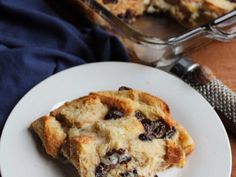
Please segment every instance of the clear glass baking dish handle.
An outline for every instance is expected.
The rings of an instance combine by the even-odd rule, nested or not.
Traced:
[[[233,11],[213,21],[209,25],[210,31],[211,31],[210,33],[214,39],[216,39],[222,41],[227,41],[235,38],[236,36],[236,10]]]
[[[204,36],[209,38],[212,39],[222,41],[229,41],[235,38],[236,38],[236,10],[234,10],[222,16],[205,25],[201,26],[190,31],[182,35],[172,38],[168,40],[168,43],[177,44],[183,43],[184,42],[190,39],[195,38],[200,36]]]

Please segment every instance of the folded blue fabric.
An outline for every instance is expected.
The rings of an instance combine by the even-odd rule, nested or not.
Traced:
[[[76,25],[73,24],[69,14],[71,12],[65,5],[61,9],[65,11],[68,10],[68,16],[64,19],[57,10],[61,6],[55,4],[49,3],[53,1],[39,0],[0,0],[0,133],[9,114],[15,105],[24,94],[35,85],[44,79],[64,69],[89,62],[108,61],[114,60],[118,61],[128,61],[127,53],[117,38],[110,35],[97,27],[92,27],[80,16],[76,16]]]

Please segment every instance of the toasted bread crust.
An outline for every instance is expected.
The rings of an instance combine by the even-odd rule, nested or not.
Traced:
[[[40,118],[32,123],[31,126],[35,132],[40,138],[43,143],[44,146],[47,153],[53,157],[55,158],[57,157],[62,145],[63,144],[66,137],[66,135],[62,128],[60,123],[57,121],[56,121],[55,117],[49,116],[44,116]]]

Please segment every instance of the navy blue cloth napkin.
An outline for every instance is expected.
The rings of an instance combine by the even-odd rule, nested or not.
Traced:
[[[38,83],[51,75],[67,68],[89,62],[108,61],[114,60],[118,61],[128,61],[127,53],[117,38],[96,27],[90,26],[83,17],[78,15],[73,19],[69,17],[75,16],[75,14],[70,15],[71,11],[64,5],[59,6],[59,1],[53,4],[51,0],[0,0],[0,134],[7,118],[10,112],[22,96],[30,89]],[[76,25],[72,22],[76,19]],[[63,16],[62,11],[67,15]]]

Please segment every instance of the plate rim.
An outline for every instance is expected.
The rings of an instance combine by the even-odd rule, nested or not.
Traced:
[[[3,127],[1,136],[0,137],[0,173],[1,175],[2,167],[2,160],[1,156],[2,152],[2,140],[5,136],[5,133],[10,120],[12,119],[11,116],[18,106],[24,99],[28,94],[39,87],[46,82],[48,82],[58,76],[70,71],[79,69],[79,68],[83,67],[87,67],[91,65],[115,64],[124,65],[133,65],[139,67],[144,67],[148,68],[152,70],[156,70],[169,77],[176,79],[187,87],[189,88],[197,94],[201,99],[201,101],[205,102],[211,110],[212,111],[213,111],[215,115],[218,119],[219,126],[220,126],[225,137],[227,142],[227,146],[229,151],[229,158],[230,156],[229,163],[230,164],[229,171],[229,177],[231,176],[232,170],[232,152],[231,145],[229,139],[229,137],[225,128],[222,121],[214,109],[210,104],[202,95],[189,85],[179,78],[173,75],[158,68],[145,65],[137,63],[128,62],[114,61],[105,61],[103,62],[97,62],[87,63],[71,67],[58,72],[46,78],[39,82],[31,88],[23,95],[10,112],[5,123]]]

